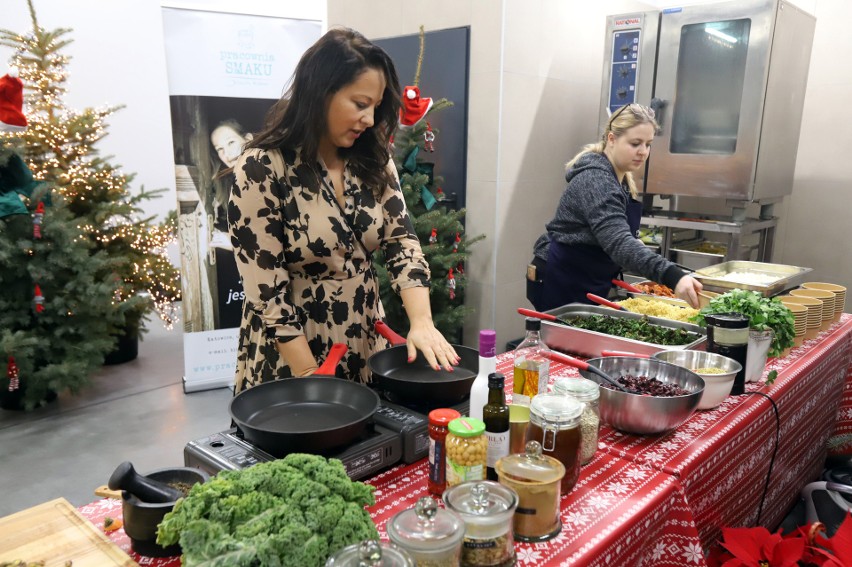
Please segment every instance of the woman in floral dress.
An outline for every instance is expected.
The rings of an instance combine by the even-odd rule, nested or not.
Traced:
[[[376,275],[371,266],[371,253],[381,247],[385,252],[392,288],[400,294],[412,327],[407,338],[409,360],[413,360],[418,349],[435,369],[459,363],[457,353],[433,325],[429,300],[429,270],[408,215],[387,143],[397,123],[400,104],[400,89],[394,65],[385,52],[351,29],[332,29],[303,54],[287,92],[269,112],[265,129],[253,138],[234,166],[235,179],[228,210],[229,229],[245,293],[239,341],[235,392],[280,377],[310,375],[337,341],[350,348],[336,373],[366,383],[371,377],[365,359],[389,345],[374,332],[374,322],[384,317]]]

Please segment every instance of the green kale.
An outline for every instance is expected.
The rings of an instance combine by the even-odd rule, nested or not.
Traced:
[[[184,565],[209,567],[230,566],[263,567],[267,566],[322,567],[329,555],[347,545],[379,537],[376,528],[364,507],[375,503],[372,487],[349,479],[341,461],[314,455],[294,454],[269,463],[262,463],[241,471],[224,471],[206,483],[195,485],[186,497],[177,503],[173,511],[166,515],[158,528],[158,541],[161,545],[182,544]]]

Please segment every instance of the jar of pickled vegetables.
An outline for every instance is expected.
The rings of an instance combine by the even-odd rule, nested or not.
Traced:
[[[481,419],[466,417],[461,417],[450,422],[448,426],[449,432],[445,439],[446,461],[446,487],[454,486],[467,481],[486,479],[487,447],[487,439],[484,435],[485,425]]]
[[[595,454],[597,449],[600,424],[600,412],[599,408],[600,386],[594,381],[584,378],[564,378],[557,381],[554,385],[554,393],[570,396],[583,404],[583,411],[580,417],[581,443],[581,464],[584,465],[591,461]]]

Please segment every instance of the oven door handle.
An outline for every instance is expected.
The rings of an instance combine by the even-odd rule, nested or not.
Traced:
[[[655,97],[650,100],[650,107],[654,112],[655,118],[657,123],[659,127],[657,134],[661,134],[663,131],[663,117],[665,109],[669,101]]]

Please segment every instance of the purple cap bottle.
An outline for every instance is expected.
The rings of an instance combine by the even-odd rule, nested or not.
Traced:
[[[496,356],[496,331],[488,329],[489,330],[481,330],[479,337],[479,356],[490,358]]]

